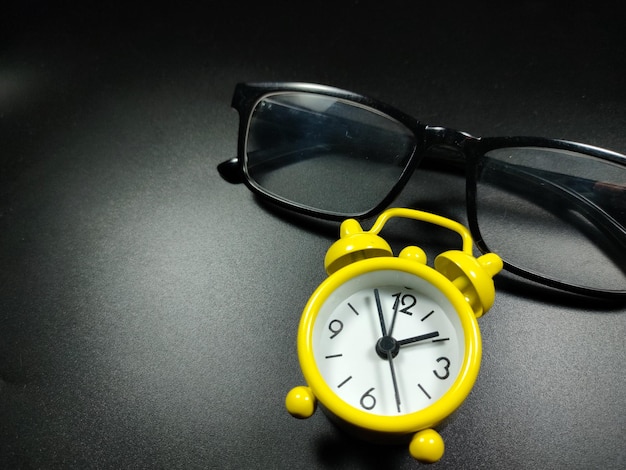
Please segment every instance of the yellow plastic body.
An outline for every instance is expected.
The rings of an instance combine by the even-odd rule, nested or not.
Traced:
[[[374,440],[388,441],[389,437],[412,436],[408,450],[414,458],[424,462],[435,462],[443,456],[444,444],[440,435],[431,429],[457,409],[471,391],[479,372],[482,347],[477,319],[493,305],[495,293],[492,277],[502,269],[502,261],[496,254],[489,254],[476,258],[472,256],[472,239],[468,230],[461,224],[437,215],[410,209],[394,208],[381,214],[369,231],[363,230],[356,220],[345,220],[341,227],[341,238],[330,247],[325,258],[325,267],[329,276],[313,293],[303,311],[297,335],[298,357],[307,386],[294,387],[284,400],[288,410],[294,417],[307,418],[315,412],[317,400],[341,423]],[[376,415],[354,407],[343,401],[324,380],[317,366],[314,355],[313,332],[319,310],[332,293],[340,286],[358,275],[381,270],[402,271],[419,277],[437,288],[451,304],[458,315],[464,334],[464,355],[459,374],[447,392],[433,404],[416,412],[391,416]],[[435,269],[426,265],[426,255],[420,247],[408,246],[395,258],[388,243],[378,235],[387,221],[395,216],[424,221],[453,230],[460,235],[463,249],[444,252],[435,259]]]

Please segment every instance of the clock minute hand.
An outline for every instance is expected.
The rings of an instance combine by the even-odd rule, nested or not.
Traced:
[[[404,339],[399,341],[397,341],[398,346],[402,346],[434,338],[439,336],[439,332],[438,331],[434,331],[434,332],[424,334],[409,338]]]
[[[387,336],[386,328],[385,323],[380,296],[378,289],[374,289],[374,294],[380,323],[382,335],[383,337]]]

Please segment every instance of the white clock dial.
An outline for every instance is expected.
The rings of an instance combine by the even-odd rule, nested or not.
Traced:
[[[379,270],[358,275],[336,289],[326,300],[320,309],[315,322],[312,339],[314,357],[321,376],[336,395],[355,408],[375,415],[394,416],[417,412],[437,402],[452,386],[460,372],[464,357],[465,338],[458,314],[450,302],[435,286],[419,277],[403,271]]]

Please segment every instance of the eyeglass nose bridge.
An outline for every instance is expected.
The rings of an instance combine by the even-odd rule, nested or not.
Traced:
[[[427,148],[433,146],[446,146],[459,149],[463,149],[468,142],[481,140],[480,139],[466,132],[444,127],[432,126],[426,126],[425,131],[425,143]]]
[[[430,126],[425,127],[424,142],[425,154],[428,160],[436,158],[438,161],[442,162],[461,164],[465,164],[465,155],[464,150],[468,144],[479,141],[480,139],[469,134],[469,133],[449,128]]]

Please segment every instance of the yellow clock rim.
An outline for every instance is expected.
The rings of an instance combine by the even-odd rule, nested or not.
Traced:
[[[470,306],[458,289],[444,276],[428,266],[409,260],[392,257],[383,257],[364,260],[348,265],[330,276],[316,289],[305,307],[299,326],[297,342],[299,359],[304,378],[315,396],[324,407],[340,419],[364,429],[381,432],[402,434],[414,432],[434,426],[443,420],[459,407],[471,391],[479,372],[482,349],[480,333],[476,318]],[[312,338],[315,321],[319,308],[336,288],[353,278],[360,275],[379,270],[395,270],[413,274],[436,286],[448,300],[458,313],[465,337],[464,357],[458,377],[448,391],[437,401],[423,410],[399,416],[390,416],[376,415],[357,409],[341,400],[326,383],[318,369],[314,358]]]

